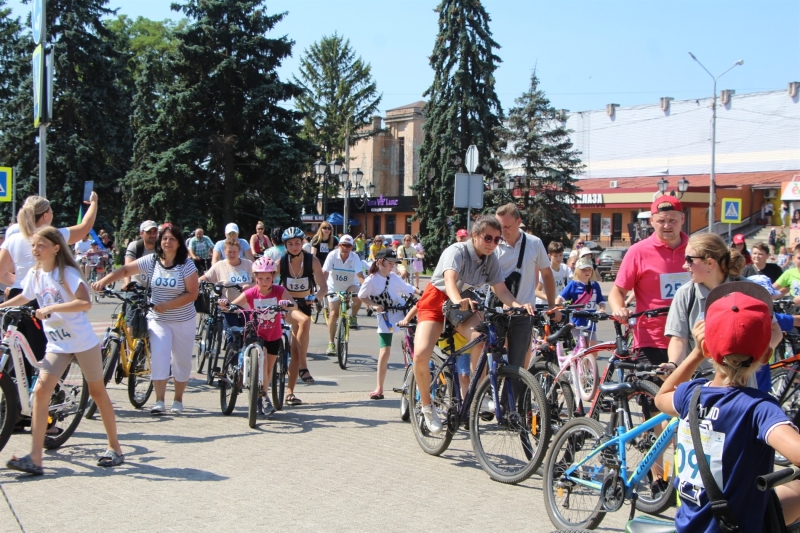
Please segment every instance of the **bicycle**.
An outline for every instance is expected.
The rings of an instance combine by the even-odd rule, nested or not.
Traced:
[[[445,451],[464,421],[468,424],[472,445],[479,463],[492,479],[505,483],[517,483],[526,479],[541,465],[551,434],[550,414],[542,388],[525,369],[507,364],[504,355],[505,336],[498,335],[496,323],[507,322],[510,316],[528,314],[524,309],[516,308],[496,310],[476,303],[477,309],[485,312],[483,320],[477,329],[481,334],[458,350],[454,350],[454,342],[451,335],[447,349],[443,350],[444,361],[435,368],[431,382],[431,405],[445,422],[445,430],[439,435],[433,435],[428,430],[422,413],[415,377],[411,375],[408,388],[412,427],[416,438],[423,451],[432,455],[439,455]],[[464,399],[462,401],[459,381],[456,377],[456,358],[480,343],[484,345]],[[488,366],[488,376],[481,377]]]
[[[0,451],[6,445],[16,425],[30,425],[32,420],[33,393],[39,374],[40,363],[35,357],[26,339],[18,330],[18,325],[23,317],[31,318],[37,326],[41,327],[40,322],[35,317],[35,310],[29,306],[4,308],[3,323],[9,322],[5,329],[5,335],[0,345]],[[50,450],[58,448],[65,443],[74,432],[79,424],[88,398],[88,387],[77,360],[73,358],[70,364],[60,378],[51,396],[48,417],[48,424],[44,446]]]
[[[777,401],[784,413],[796,424],[800,410],[800,334],[794,332],[784,333],[784,339],[795,355],[789,356],[770,364],[771,382],[771,389],[770,393]],[[776,452],[775,463],[784,466],[790,465],[788,461],[781,455]]]
[[[88,261],[91,267],[87,282],[93,295],[94,302],[99,303],[100,298],[99,294],[91,289],[91,285],[106,275],[108,270],[108,265],[110,262],[110,257],[106,255],[94,255],[91,257],[82,256],[82,264],[84,264]],[[108,286],[113,289],[116,284],[116,281]]]
[[[218,305],[222,290],[229,288],[235,288],[241,292],[243,288],[237,284],[213,283],[202,281],[199,288],[207,295],[207,307],[203,310],[208,311],[205,318],[201,318],[195,337],[196,354],[195,359],[197,372],[202,375],[204,364],[208,362],[206,370],[206,384],[213,385],[215,376],[219,373],[218,363],[222,347],[224,324],[222,312]]]
[[[149,339],[146,334],[143,339],[133,339],[129,332],[125,310],[131,308],[137,308],[144,312],[153,307],[146,299],[146,289],[134,286],[131,291],[115,291],[105,287],[100,296],[114,298],[121,301],[121,308],[111,315],[114,324],[107,328],[101,343],[101,352],[103,360],[103,378],[105,386],[113,377],[116,384],[120,384],[124,378],[128,377],[128,399],[137,410],[146,404],[153,390],[151,375]],[[90,398],[83,416],[91,419],[96,412],[96,406]]]
[[[346,370],[348,358],[350,323],[350,319],[353,315],[351,309],[351,299],[355,292],[343,291],[326,294],[326,297],[338,296],[340,300],[340,313],[337,321],[335,342],[338,363],[341,370]],[[328,316],[326,313],[326,324],[328,321]]]

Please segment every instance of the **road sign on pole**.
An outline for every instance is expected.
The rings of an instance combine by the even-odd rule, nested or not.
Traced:
[[[467,169],[470,174],[474,173],[477,168],[479,161],[478,150],[475,145],[470,145],[467,151],[465,158],[465,164]]]
[[[33,89],[33,95],[34,127],[39,127],[39,125],[45,121],[45,108],[43,94],[45,90],[45,59],[43,46],[40,44],[34,50],[32,61]]]
[[[31,21],[34,43],[38,45],[41,43],[43,35],[45,35],[45,0],[33,0],[32,4]]]
[[[13,169],[9,167],[0,167],[0,202],[9,202],[12,200],[13,180]]]
[[[476,174],[456,173],[455,178],[454,208],[477,208],[479,209],[483,207],[483,195],[484,189],[483,180],[484,176]]]
[[[723,198],[722,203],[721,218],[720,222],[731,224],[739,224],[742,220],[742,200],[738,198]]]

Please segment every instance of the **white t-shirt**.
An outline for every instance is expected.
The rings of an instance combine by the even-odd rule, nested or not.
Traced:
[[[386,278],[377,273],[369,275],[365,280],[358,292],[359,299],[365,297],[382,306],[401,306],[405,304],[405,299],[400,295],[404,294],[410,295],[415,293],[415,287],[403,281],[401,277],[391,271],[388,278],[388,287]],[[404,318],[404,313],[400,311],[390,311],[385,314],[376,315],[378,323],[378,333],[392,333],[391,327]]]
[[[52,353],[73,353],[86,351],[98,344],[98,339],[85,312],[55,312],[43,321],[44,331],[48,341],[46,351]],[[55,304],[66,303],[75,300],[61,283],[58,268],[52,272],[31,269],[21,283],[23,296],[31,300],[36,300],[40,308]],[[75,295],[80,285],[87,286],[78,271],[71,267],[67,267],[64,272],[66,284]]]
[[[556,289],[555,294],[556,298],[566,286],[566,285],[572,278],[572,274],[569,268],[564,263],[560,263],[558,271],[553,270],[551,265],[550,269],[553,273]],[[547,304],[548,302],[538,297],[537,296],[535,304]],[[543,282],[541,272],[539,272],[538,279],[539,284]]]
[[[230,264],[226,258],[214,264],[205,274],[206,279],[213,283],[236,284],[243,285],[252,283],[252,262],[242,258],[240,264],[235,266]],[[222,290],[222,296],[232,303],[241,293],[235,288],[228,288]]]
[[[153,272],[152,279],[149,286],[151,290],[150,302],[154,304],[164,303],[182,295],[186,292],[185,279],[193,274],[198,273],[192,259],[188,259],[182,264],[176,264],[169,268],[163,266],[155,254],[150,254],[135,261],[141,272],[149,273]],[[153,308],[149,312],[148,317],[163,322],[181,322],[195,319],[195,309],[192,301],[180,307],[171,309],[159,314]]]
[[[82,240],[74,244],[75,250],[75,255],[83,255],[91,249],[91,241],[87,240]]]
[[[30,241],[24,238],[21,233],[16,233],[6,239],[0,248],[7,250],[15,266],[15,281],[11,288],[22,288],[21,282],[36,263],[32,254]],[[65,227],[58,230],[64,239],[67,243],[71,232]]]
[[[338,248],[328,254],[323,267],[323,271],[328,274],[327,284],[329,291],[334,292],[345,291],[349,286],[358,285],[357,273],[362,273],[363,265],[358,255],[351,251],[346,261],[341,261],[340,249]]]

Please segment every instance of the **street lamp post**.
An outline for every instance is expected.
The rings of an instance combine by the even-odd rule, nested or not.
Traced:
[[[368,199],[374,195],[375,186],[372,183],[367,186],[359,185],[357,187],[357,196],[363,200],[364,218],[364,231],[363,231],[365,238],[367,235],[367,207]]]
[[[331,182],[330,177],[339,175],[342,169],[342,163],[337,159],[335,159],[328,164],[321,158],[313,164],[318,181],[323,188],[323,222],[327,217],[327,189]]]
[[[709,75],[713,81],[712,125],[712,144],[711,161],[710,184],[709,215],[709,222],[708,233],[713,232],[713,228],[715,212],[715,174],[716,122],[716,111],[717,93],[716,88],[718,79],[737,66],[743,65],[744,61],[740,60],[728,69],[715,78],[698,59],[689,51],[690,57],[702,67]]]
[[[364,174],[358,167],[353,173],[353,181],[356,183],[354,187],[347,170],[348,169],[343,169],[339,175],[340,183],[345,189],[345,199],[343,213],[343,234],[349,234],[349,206],[350,190],[355,188],[357,191]]]

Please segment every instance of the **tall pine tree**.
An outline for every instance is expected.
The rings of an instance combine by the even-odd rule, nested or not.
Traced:
[[[271,39],[267,36],[285,15],[268,15],[261,0],[190,0],[182,5],[172,5],[189,17],[189,23],[173,33],[178,42],[177,51],[169,57],[152,56],[137,84],[136,107],[133,118],[136,135],[133,169],[126,178],[126,227],[132,231],[143,218],[168,219],[183,225],[202,224],[211,232],[220,233],[225,222],[236,221],[244,232],[261,218],[269,227],[299,222],[299,182],[313,151],[310,143],[299,138],[299,113],[281,107],[281,103],[300,96],[300,87],[280,80],[276,70],[291,51],[294,42],[284,37]],[[168,84],[160,83],[165,69],[173,79]]]
[[[543,239],[546,245],[553,239],[571,246],[568,234],[576,234],[578,230],[578,216],[572,212],[572,202],[580,191],[575,177],[584,167],[580,159],[580,153],[574,149],[561,112],[555,109],[539,87],[539,81],[534,70],[531,76],[530,88],[515,100],[516,106],[509,111],[508,119],[503,127],[498,128],[498,134],[507,144],[507,155],[513,160],[505,165],[522,171],[513,173],[519,186],[515,192],[522,195],[515,200],[521,208],[524,222],[529,231]]]
[[[501,60],[494,52],[500,46],[493,40],[489,27],[490,18],[479,0],[443,0],[436,9],[439,14],[439,31],[429,63],[435,72],[433,84],[423,95],[429,98],[424,110],[426,117],[423,142],[420,151],[420,180],[415,188],[419,196],[419,209],[417,213],[427,258],[437,258],[442,250],[452,243],[456,229],[466,226],[466,210],[453,210],[454,176],[456,172],[466,172],[463,162],[468,147],[473,144],[478,148],[480,165],[476,171],[490,179],[501,170],[500,157],[502,146],[496,132],[502,120],[502,109],[495,90],[494,72]]]

